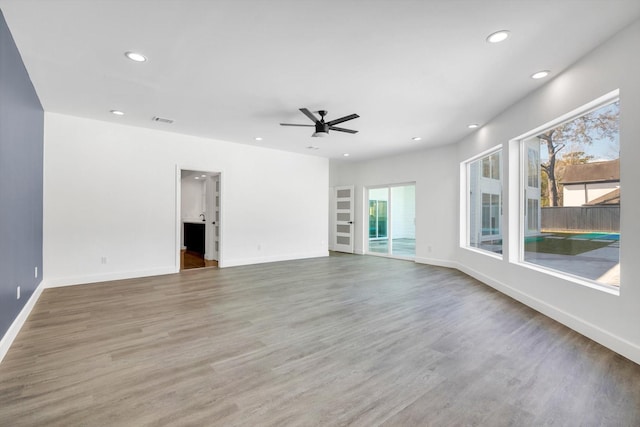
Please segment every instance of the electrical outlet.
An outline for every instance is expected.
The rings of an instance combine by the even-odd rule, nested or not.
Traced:
[[[101,257],[101,264],[107,264],[107,257],[103,257],[105,256]]]
[[[38,268],[39,267],[35,266],[34,271],[34,277],[37,278],[38,278]]]
[[[19,284],[17,287],[17,299],[19,300],[21,296],[21,292]]]

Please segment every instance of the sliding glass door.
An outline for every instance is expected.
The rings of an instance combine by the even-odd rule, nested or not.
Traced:
[[[389,244],[387,231],[388,227],[388,199],[389,197],[387,188],[369,189],[369,248],[369,252],[387,253]]]
[[[404,258],[415,258],[415,184],[405,184],[373,188],[367,190],[369,212],[368,229],[368,253],[385,255]]]

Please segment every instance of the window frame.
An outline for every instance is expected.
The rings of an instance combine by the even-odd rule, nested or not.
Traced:
[[[503,148],[503,144],[499,144],[493,147],[464,160],[460,164],[460,224],[460,239],[459,246],[464,249],[502,260],[504,256],[505,241],[504,236],[507,225],[504,214],[504,192],[505,188],[504,159],[505,150]],[[487,157],[489,164],[489,176],[484,176],[484,162],[481,162],[479,166],[480,176],[489,179],[495,179],[493,172],[496,166],[500,176],[498,180],[500,183],[500,208],[499,217],[501,233],[497,234],[490,234],[485,236],[495,236],[500,235],[502,240],[502,253],[498,253],[470,245],[471,217],[471,197],[470,192],[471,180],[471,164],[477,161],[481,161]],[[500,152],[499,162],[495,162],[492,156]],[[482,214],[483,207],[481,205],[479,214]],[[482,216],[479,221],[482,222]]]
[[[527,197],[524,190],[528,183],[528,146],[524,142],[528,139],[580,117],[609,104],[620,101],[620,90],[616,89],[563,115],[517,137],[509,140],[509,161],[510,171],[519,171],[507,177],[509,189],[509,199],[508,203],[510,215],[508,219],[509,229],[518,233],[509,233],[511,237],[508,242],[508,262],[574,283],[614,295],[619,296],[622,283],[618,286],[610,285],[580,276],[530,262],[525,260],[525,238],[527,230],[527,218],[524,214],[527,207]]]

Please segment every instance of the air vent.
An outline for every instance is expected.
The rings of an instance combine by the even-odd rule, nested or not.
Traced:
[[[153,121],[162,123],[171,124],[175,121],[174,120],[166,118],[158,117],[159,116],[154,116],[152,119]]]
[[[316,146],[307,146],[306,148],[310,150],[317,150],[320,148]]]

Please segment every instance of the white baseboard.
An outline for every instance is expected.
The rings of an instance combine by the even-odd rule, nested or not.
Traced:
[[[29,299],[11,325],[0,341],[0,363],[1,363],[31,312],[39,298],[44,288],[43,282],[41,281],[34,291]]]
[[[414,260],[417,263],[426,264],[430,265],[450,268],[459,269],[459,265],[457,262],[446,260],[427,258],[416,257]]]
[[[359,255],[363,255],[366,253],[361,249],[354,248],[353,254]],[[334,251],[344,253],[349,253],[347,252],[336,251],[334,247],[332,245],[330,248],[329,246],[329,251]]]
[[[85,284],[136,278],[161,275],[177,273],[177,272],[174,266],[170,267],[147,270],[130,271],[109,273],[93,275],[75,276],[71,277],[47,279],[45,284],[45,288],[51,288]]]
[[[314,253],[297,254],[281,255],[251,258],[233,259],[229,260],[225,259],[219,264],[220,268],[239,266],[273,262],[288,261],[302,259],[326,257],[330,256],[328,249],[327,251],[313,252]]]
[[[613,334],[593,324],[560,309],[546,302],[515,289],[504,283],[491,278],[480,272],[471,268],[462,265],[458,265],[457,269],[470,276],[524,304],[587,337],[636,363],[640,364],[640,346]]]

